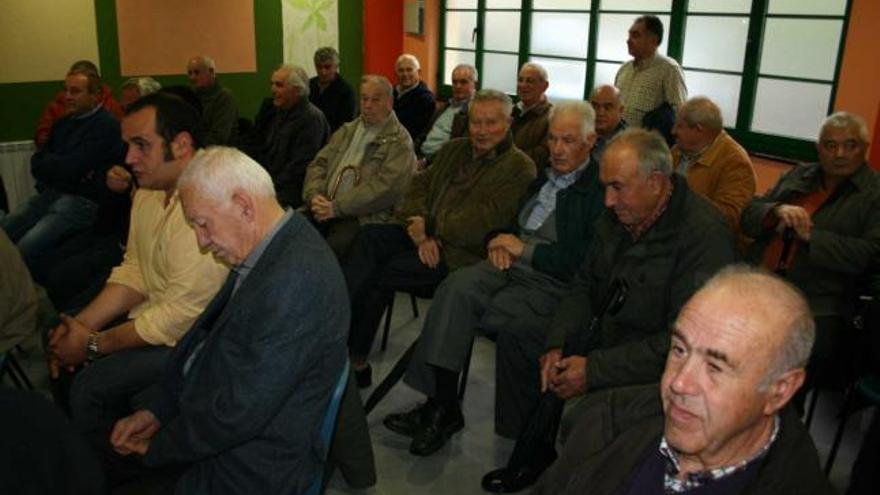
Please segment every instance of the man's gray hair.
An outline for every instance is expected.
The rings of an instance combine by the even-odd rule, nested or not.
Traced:
[[[483,89],[475,93],[475,94],[471,101],[469,108],[470,112],[478,102],[498,102],[502,104],[504,114],[508,116],[511,115],[513,108],[513,104],[511,98],[505,93],[501,91],[493,89]]]
[[[177,181],[177,189],[191,188],[207,198],[221,202],[230,200],[234,192],[240,189],[254,196],[265,197],[275,197],[275,191],[271,177],[262,166],[242,152],[235,148],[220,146],[212,146],[198,152],[187,165]]]
[[[308,98],[310,92],[308,82],[309,80],[307,72],[300,66],[291,64],[282,64],[277,70],[286,72],[286,77],[285,81],[288,86],[298,88],[300,97]]]
[[[397,59],[395,63],[395,69],[400,66],[402,62],[406,61],[412,64],[415,70],[420,70],[420,64],[418,59],[414,55],[407,53],[405,53],[400,55]]]
[[[638,160],[638,172],[643,177],[647,177],[653,172],[658,172],[667,177],[671,176],[673,172],[673,163],[670,151],[663,137],[658,132],[637,128],[629,128],[616,135],[609,143],[606,148],[605,155],[613,146],[628,146],[636,152]]]
[[[472,65],[463,63],[455,66],[452,71],[453,75],[456,71],[465,70],[469,72],[471,80],[475,82],[479,81],[478,70]]]
[[[527,69],[531,69],[537,72],[541,80],[545,82],[549,82],[549,78],[548,74],[546,70],[542,65],[535,62],[527,62],[521,66],[520,71]]]
[[[576,100],[572,101],[564,101],[552,106],[549,113],[548,120],[552,123],[556,117],[569,114],[573,114],[579,119],[581,132],[584,139],[595,132],[595,113],[591,105],[585,101]]]
[[[151,77],[135,77],[127,80],[123,83],[122,88],[131,87],[137,87],[139,91],[140,96],[145,96],[156,92],[161,89],[161,84]]]
[[[678,115],[690,128],[699,125],[705,128],[716,131],[720,131],[723,127],[723,120],[720,108],[710,98],[703,96],[696,96],[683,103]]]
[[[826,118],[820,130],[819,137],[820,139],[827,129],[831,128],[838,129],[855,129],[860,139],[864,145],[869,143],[868,130],[867,126],[863,118],[855,114],[844,111],[840,111],[832,114]]]
[[[214,60],[212,57],[205,55],[197,55],[191,58],[194,60],[200,65],[206,67],[212,71],[216,73],[216,65]]]
[[[334,48],[330,46],[326,46],[318,48],[315,52],[313,58],[315,64],[330,62],[339,65],[339,55],[338,51]]]
[[[724,268],[707,281],[700,291],[716,288],[722,286],[734,291],[733,297],[741,301],[753,301],[755,306],[764,308],[777,314],[787,315],[785,329],[766,329],[766,331],[785,331],[785,338],[776,356],[774,356],[759,386],[762,391],[783,374],[791,370],[805,367],[808,363],[815,338],[815,322],[806,299],[800,290],[788,282],[764,269],[744,264],[735,264]]]
[[[382,89],[387,94],[389,98],[393,99],[393,87],[390,82],[385,76],[373,74],[369,74],[362,76],[360,85],[369,84],[376,85]]]

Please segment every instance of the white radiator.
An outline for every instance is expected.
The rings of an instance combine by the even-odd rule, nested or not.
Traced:
[[[35,150],[33,141],[0,142],[0,173],[6,190],[10,211],[14,210],[27,201],[30,196],[37,194],[34,188],[35,182],[30,172],[30,159]]]

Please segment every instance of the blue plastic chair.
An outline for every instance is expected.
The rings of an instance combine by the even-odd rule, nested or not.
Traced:
[[[350,364],[347,357],[344,366],[337,383],[333,391],[320,431],[320,436],[326,448],[324,461],[326,462],[326,454],[331,447],[336,425],[336,421],[340,407],[341,401],[347,386],[350,372]],[[305,493],[305,495],[319,495],[323,492],[324,470],[322,469],[317,478]]]

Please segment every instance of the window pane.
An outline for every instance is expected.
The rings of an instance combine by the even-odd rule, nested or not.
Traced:
[[[447,0],[446,5],[447,9],[477,9],[477,0]]]
[[[751,7],[751,0],[690,0],[688,4],[688,13],[750,13]]]
[[[820,126],[827,113],[832,86],[828,84],[809,83],[759,78],[751,129],[755,131],[810,140],[815,140]]]
[[[519,51],[519,44],[520,12],[487,12],[485,15],[486,35],[484,41],[484,49],[517,52]]]
[[[638,15],[622,14],[601,14],[599,20],[597,58],[607,60],[625,61],[631,58],[628,52],[626,42],[629,30]],[[668,36],[664,36],[664,40],[658,49],[658,53],[667,53]],[[668,29],[669,23],[669,15],[658,16],[663,23],[664,29]]]
[[[567,10],[590,10],[591,6],[591,0],[533,0],[533,9],[537,10],[542,9]]]
[[[768,7],[768,14],[790,14],[813,15],[845,15],[846,0],[770,0]]]
[[[518,71],[518,56],[514,55],[493,53],[483,53],[483,74],[481,74],[482,88],[491,88],[503,91],[509,94],[516,94],[516,83]]]
[[[594,77],[593,88],[606,84],[614,85],[615,77],[620,65],[615,63],[600,63],[595,63],[595,73]]]
[[[522,0],[486,0],[486,9],[521,9]]]
[[[721,109],[724,125],[728,127],[735,127],[737,117],[741,83],[741,76],[690,71],[685,71],[685,79],[687,83],[689,96],[706,96],[713,100]]]
[[[766,23],[761,59],[760,71],[762,75],[775,75],[819,79],[831,81],[833,77],[837,58],[842,22],[837,20],[814,20],[769,18]]]
[[[534,53],[581,58],[586,58],[587,54],[589,23],[589,14],[539,13],[534,13],[532,17],[531,46],[530,52]]]
[[[477,24],[477,16],[476,12],[447,12],[446,17],[446,24],[445,28],[446,44],[447,47],[466,48],[474,49],[476,45],[472,40],[473,32]]]
[[[600,10],[614,10],[644,12],[667,12],[671,11],[672,0],[602,0]]]
[[[534,57],[530,60],[541,64],[547,71],[550,84],[546,94],[550,98],[573,99],[579,100],[583,99],[585,84],[586,86],[586,62],[563,60]]]
[[[749,18],[745,17],[722,17],[688,16],[683,58],[683,66],[700,68],[741,72],[743,67],[745,50],[748,33]]]
[[[452,50],[445,50],[444,63],[446,74],[444,74],[444,84],[452,85],[451,76],[452,70],[459,64],[465,63],[476,67],[475,59],[476,60],[475,52],[471,52]]]

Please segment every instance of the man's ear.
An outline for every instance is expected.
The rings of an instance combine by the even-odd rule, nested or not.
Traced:
[[[192,156],[195,148],[192,136],[186,131],[181,131],[172,139],[171,148],[172,154],[175,159],[180,159],[190,157]]]
[[[803,368],[797,368],[786,372],[772,381],[768,386],[766,393],[767,399],[764,408],[765,415],[770,415],[774,414],[785,406],[804,383],[806,372]]]
[[[237,208],[237,210],[241,212],[242,217],[250,221],[254,220],[254,215],[255,211],[253,198],[245,191],[238,187],[233,193],[232,198],[232,202]]]

